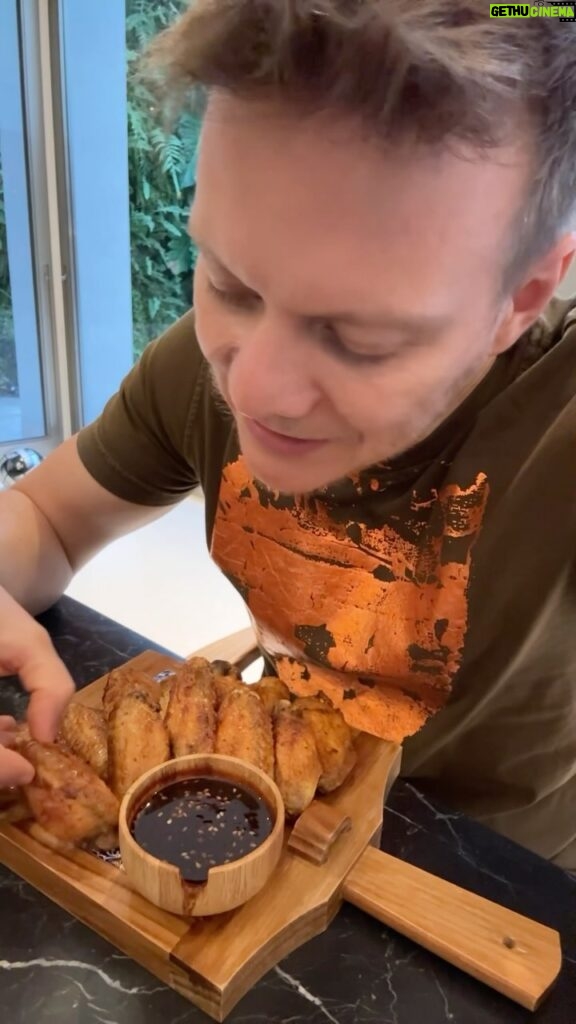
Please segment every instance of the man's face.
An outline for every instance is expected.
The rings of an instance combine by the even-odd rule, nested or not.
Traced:
[[[497,292],[504,259],[505,245],[524,187],[527,166],[517,154],[500,152],[484,160],[463,158],[450,151],[431,154],[406,145],[387,152],[363,135],[361,128],[328,115],[305,119],[277,106],[219,97],[211,100],[203,131],[191,231],[200,248],[194,291],[198,340],[237,423],[241,447],[253,474],[274,489],[289,493],[307,492],[405,451],[427,435],[472,389],[492,364],[498,315]]]

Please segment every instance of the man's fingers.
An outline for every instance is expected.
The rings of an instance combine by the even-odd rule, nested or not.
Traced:
[[[70,687],[63,688],[56,692],[54,689],[36,691],[32,694],[27,713],[27,719],[32,737],[42,742],[52,742],[56,737],[62,715],[74,691],[73,683]]]
[[[65,708],[75,691],[73,680],[50,644],[49,651],[43,651],[41,657],[22,666],[20,676],[22,683],[31,696],[27,717],[32,736],[39,741],[49,742],[54,740],[58,730],[59,722]]]
[[[13,718],[6,716],[0,716],[0,746],[10,746],[16,734],[16,724]]]
[[[31,782],[34,777],[34,769],[30,762],[15,752],[6,748],[0,747],[0,784],[4,787],[8,787],[25,785]]]

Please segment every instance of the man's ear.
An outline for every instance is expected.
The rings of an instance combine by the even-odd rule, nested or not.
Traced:
[[[530,269],[523,281],[507,300],[495,335],[492,352],[496,356],[508,349],[538,318],[553,297],[559,285],[565,276],[576,252],[576,232],[565,234],[540,260],[538,260]]]

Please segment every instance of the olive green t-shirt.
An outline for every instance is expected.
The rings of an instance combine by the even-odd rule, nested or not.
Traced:
[[[432,794],[568,868],[576,867],[576,308],[556,300],[532,329],[498,360],[477,389],[433,434],[406,454],[306,496],[274,494],[253,478],[240,452],[233,420],[212,387],[209,372],[196,342],[192,312],[147,349],[99,419],[78,435],[82,463],[100,484],[123,499],[151,506],[170,506],[200,484],[205,492],[207,540],[215,560],[246,600],[262,647],[278,674],[298,693],[328,693],[352,725],[403,743],[403,774],[425,780]]]

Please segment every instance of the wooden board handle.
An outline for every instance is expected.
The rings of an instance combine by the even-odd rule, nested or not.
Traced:
[[[345,899],[387,925],[530,1010],[536,1009],[557,978],[562,960],[559,934],[551,929],[369,846],[345,879],[343,894]]]

